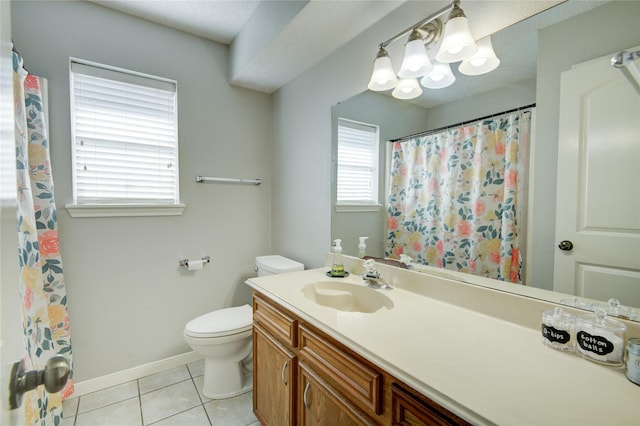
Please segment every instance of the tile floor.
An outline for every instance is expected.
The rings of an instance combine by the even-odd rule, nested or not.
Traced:
[[[63,406],[64,419],[61,426],[96,426],[100,425],[119,426],[145,426],[149,425],[166,426],[260,426],[252,410],[252,393],[248,392],[239,396],[222,400],[210,400],[201,394],[205,361],[201,360],[192,363],[99,391],[64,401]]]

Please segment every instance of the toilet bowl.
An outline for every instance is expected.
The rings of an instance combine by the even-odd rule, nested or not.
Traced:
[[[202,392],[205,397],[212,399],[219,399],[232,397],[247,391],[251,388],[251,380],[244,378],[243,366],[242,361],[249,356],[252,350],[252,308],[248,305],[217,310],[193,319],[184,328],[184,338],[187,344],[196,352],[203,356],[205,360],[205,366],[204,383]]]
[[[205,360],[205,368],[204,381],[202,392],[205,397],[212,399],[221,399],[239,395],[252,389],[252,308],[248,305],[241,306],[221,309],[200,316],[188,322],[184,329],[183,335],[186,342],[195,352],[203,356]],[[263,256],[256,258],[256,270],[259,276],[295,271],[304,269],[304,265],[281,256]]]

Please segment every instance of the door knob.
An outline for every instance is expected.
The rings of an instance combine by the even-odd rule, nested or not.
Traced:
[[[21,405],[23,394],[34,389],[40,385],[44,385],[47,392],[52,393],[58,392],[63,389],[68,379],[70,371],[69,363],[65,357],[61,356],[54,356],[48,360],[43,370],[36,370],[25,372],[25,366],[23,360],[14,363],[11,372],[9,387],[9,400],[11,409],[16,409]]]
[[[573,248],[574,247],[572,242],[567,240],[564,240],[559,243],[558,248],[563,251],[571,251]]]

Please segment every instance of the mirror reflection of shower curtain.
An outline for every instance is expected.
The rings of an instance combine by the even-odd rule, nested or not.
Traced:
[[[516,283],[522,283],[524,221],[527,167],[532,108],[501,115],[431,134],[393,143],[388,194],[386,256],[398,258],[401,253],[410,256],[415,262]]]

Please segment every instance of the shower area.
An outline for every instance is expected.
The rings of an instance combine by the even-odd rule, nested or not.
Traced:
[[[388,179],[385,256],[395,258],[404,255],[421,264],[463,272],[514,283],[521,283],[523,274],[527,202],[527,180],[530,137],[535,104],[518,109],[390,141],[392,145]]]

